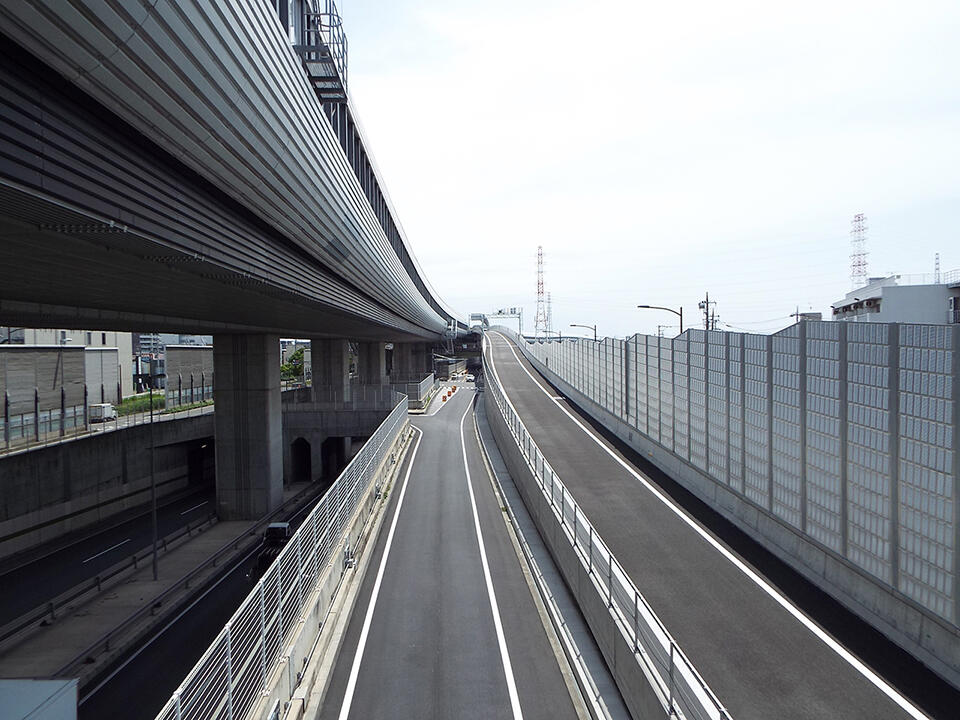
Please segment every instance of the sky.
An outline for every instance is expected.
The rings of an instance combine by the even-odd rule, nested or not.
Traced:
[[[683,306],[685,324],[703,323],[697,305],[708,291],[722,328],[770,333],[791,323],[794,310],[825,312],[850,289],[850,220],[859,211],[868,215],[868,274],[932,273],[937,252],[944,272],[960,265],[960,2],[813,1],[800,4],[761,2],[614,2],[411,0],[339,0],[349,41],[349,91],[405,233],[433,288],[461,314],[522,305],[525,331],[534,329],[537,246],[544,247],[546,290],[552,295],[553,327],[567,334],[570,323],[596,324],[600,335],[626,336],[677,324],[670,313],[636,309],[637,304]]]

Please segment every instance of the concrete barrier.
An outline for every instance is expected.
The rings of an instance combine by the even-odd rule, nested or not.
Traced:
[[[634,652],[634,643],[626,629],[617,619],[576,549],[570,542],[509,430],[491,393],[486,391],[483,395],[488,421],[504,461],[543,540],[572,593],[591,631],[632,716],[636,718],[653,718],[666,716],[667,703],[659,689],[659,685],[649,674]]]
[[[104,521],[117,514],[148,502],[150,498],[150,425],[144,424],[109,432],[96,433],[0,457],[0,559],[84,527]],[[161,497],[185,489],[191,482],[191,472],[194,482],[213,477],[213,414],[207,414],[154,423],[155,471],[158,492]]]
[[[757,505],[738,495],[638,431],[587,397],[532,356],[521,345],[520,350],[531,365],[573,403],[625,443],[795,570],[955,686],[960,688],[960,631],[869,575],[840,556],[827,550]]]

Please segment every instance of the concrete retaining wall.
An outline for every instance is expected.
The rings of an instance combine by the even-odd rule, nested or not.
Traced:
[[[117,513],[148,502],[150,493],[150,429],[148,424],[115,431],[100,433],[0,458],[0,557],[5,557],[61,535],[104,520]],[[195,480],[206,475],[212,476],[213,414],[154,423],[155,474],[160,496],[183,489],[190,483],[191,467]]]
[[[634,718],[656,718],[665,716],[666,703],[656,689],[655,684],[634,655],[632,639],[627,636],[581,561],[580,556],[567,537],[514,440],[491,393],[483,394],[488,421],[504,461],[543,540],[572,593],[600,649],[625,702]]]
[[[894,592],[834,553],[827,551],[762,508],[739,496],[614,416],[557,376],[535,358],[524,352],[526,359],[570,400],[619,438],[790,566],[954,685],[960,688],[960,635],[957,630],[901,595]]]

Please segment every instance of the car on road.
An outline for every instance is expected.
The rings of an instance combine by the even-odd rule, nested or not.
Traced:
[[[467,374],[466,379],[467,382],[474,382],[476,377],[472,374]]]
[[[280,553],[289,540],[292,534],[292,530],[289,522],[275,522],[268,525],[264,533],[262,546],[255,565],[251,570],[249,576],[251,580],[256,581],[270,566]]]

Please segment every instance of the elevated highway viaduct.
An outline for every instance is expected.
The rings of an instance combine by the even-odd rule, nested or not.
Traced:
[[[361,342],[357,369],[363,384],[386,382],[384,342],[395,343],[395,364],[411,374],[428,371],[429,346],[466,330],[466,325],[430,288],[401,229],[345,95],[334,99],[316,89],[270,3],[158,3],[0,2],[0,323],[13,326],[173,331],[211,334],[215,336],[217,509],[222,518],[260,517],[278,504],[282,483],[281,412],[277,341],[280,336],[316,338],[314,384],[349,394],[346,340]]]

